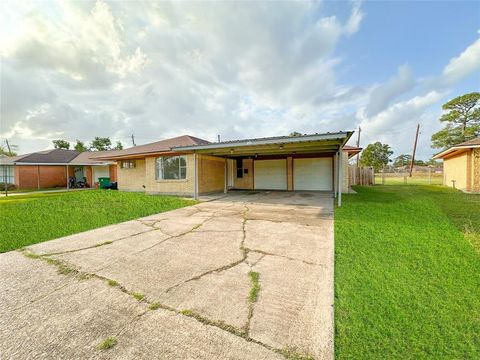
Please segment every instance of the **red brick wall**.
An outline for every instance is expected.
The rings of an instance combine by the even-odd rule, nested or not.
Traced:
[[[86,175],[85,175],[87,180],[86,180],[89,187],[94,187],[93,181],[93,175],[92,166],[87,166],[85,167],[86,171]]]
[[[110,178],[110,182],[116,182],[117,180],[117,165],[111,165],[109,166]]]
[[[66,187],[66,171],[65,166],[53,166],[42,165],[38,166],[34,165],[28,165],[26,166],[16,166],[16,170],[15,175],[20,189],[25,189],[38,188],[40,178],[40,188],[57,187]],[[73,173],[73,169],[69,169],[70,177]]]

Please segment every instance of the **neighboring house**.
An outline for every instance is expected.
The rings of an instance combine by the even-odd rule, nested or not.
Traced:
[[[349,188],[347,172],[348,166],[348,158],[358,153],[362,149],[344,146],[354,132],[339,132],[298,136],[286,136],[229,141],[214,143],[187,135],[164,140],[119,151],[99,158],[117,162],[118,170],[118,186],[120,190],[193,196],[232,189],[259,190],[307,190],[337,192],[341,191],[346,192]],[[337,166],[337,159],[341,159],[342,166]]]
[[[69,177],[74,177],[78,180],[82,180],[86,177],[88,186],[94,187],[98,181],[98,177],[110,177],[111,181],[116,181],[116,167],[114,162],[96,159],[97,156],[110,154],[116,151],[92,152],[88,152],[80,153],[74,150],[54,149],[11,157],[4,157],[0,158],[0,183],[5,183],[14,184],[16,188],[21,189],[60,187],[67,187],[67,182]]]
[[[456,188],[466,192],[480,193],[480,137],[454,146],[434,156],[434,159],[443,159],[444,163],[444,185]]]

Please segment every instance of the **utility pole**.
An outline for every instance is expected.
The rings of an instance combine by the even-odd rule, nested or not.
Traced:
[[[5,139],[6,144],[9,152],[9,155],[12,156],[12,154],[11,149],[9,144],[8,139]]]
[[[136,146],[134,138],[134,136],[132,133],[131,137],[133,146],[135,147]]]
[[[360,147],[360,140],[361,128],[359,125],[358,131],[357,144],[357,148]],[[358,153],[357,155],[356,164],[357,169],[359,166],[359,159],[360,153]]]
[[[409,177],[412,177],[412,173],[414,164],[415,157],[417,144],[419,132],[420,126],[420,124],[417,124],[417,127],[415,139],[413,151],[411,160]]]

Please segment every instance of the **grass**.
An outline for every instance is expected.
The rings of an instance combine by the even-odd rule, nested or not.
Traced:
[[[357,195],[345,195],[343,207],[335,209],[335,354],[337,359],[473,359],[480,358],[480,258],[477,245],[469,240],[469,236],[476,237],[480,234],[480,196],[464,194],[441,186],[376,186],[372,187],[356,187]]]
[[[41,194],[20,195],[9,197],[0,197],[0,213],[2,218],[0,222],[0,253],[16,249],[33,244],[92,229],[190,205],[194,204],[194,201],[171,196],[152,196],[141,193],[95,190]]]
[[[108,285],[112,287],[115,287],[119,285],[120,284],[116,281],[111,279],[108,280]]]
[[[411,178],[407,176],[406,179],[406,184],[405,182],[405,178],[403,174],[385,174],[385,185],[443,185],[443,174],[432,174],[430,179],[428,174],[413,174]],[[382,185],[382,174],[375,174],[375,184]]]
[[[151,303],[149,306],[149,309],[152,310],[156,310],[160,308],[161,306],[162,305],[158,302],[153,302],[155,303]]]
[[[109,337],[104,340],[98,345],[98,349],[102,350],[106,350],[111,348],[115,346],[117,344],[117,340],[116,337]]]
[[[133,292],[132,295],[135,299],[139,301],[143,301],[145,299],[145,295],[137,292]]]
[[[296,348],[286,347],[287,348],[282,349],[280,353],[287,359],[290,360],[315,360],[312,356],[299,353]]]
[[[257,272],[250,271],[248,274],[250,278],[252,285],[251,289],[249,293],[249,300],[252,304],[256,302],[258,298],[258,294],[260,290],[259,279],[259,273]]]

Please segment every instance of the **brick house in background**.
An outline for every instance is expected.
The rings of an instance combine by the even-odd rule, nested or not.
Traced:
[[[97,157],[101,159],[118,162],[118,189],[126,191],[141,191],[153,194],[169,194],[196,197],[200,194],[238,189],[247,190],[324,191],[338,194],[348,191],[348,159],[362,150],[344,145],[354,132],[338,132],[332,133],[248,139],[212,143],[192,136],[186,135],[134,147]]]
[[[480,137],[463,143],[458,144],[434,156],[434,159],[443,159],[444,163],[444,185],[457,188],[465,192],[480,193]]]
[[[67,183],[69,177],[74,177],[78,180],[82,180],[85,178],[89,187],[95,187],[98,182],[98,177],[110,177],[110,181],[116,181],[117,175],[115,162],[95,159],[97,156],[106,155],[110,151],[98,152],[85,152],[81,153],[73,150],[55,149],[10,157],[4,157],[0,158],[0,183],[5,183],[14,184],[17,189],[24,189],[66,187]]]

